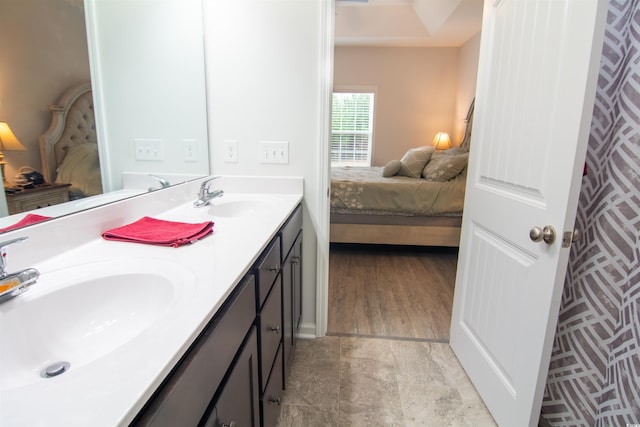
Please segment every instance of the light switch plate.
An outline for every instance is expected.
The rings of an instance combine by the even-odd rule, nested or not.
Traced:
[[[196,146],[197,141],[194,139],[183,139],[183,160],[186,162],[197,162],[196,153]]]
[[[163,161],[163,147],[162,140],[158,139],[150,139],[134,138],[134,142],[135,160],[142,161]]]
[[[288,142],[284,141],[260,141],[260,163],[267,164],[289,164],[289,151]]]
[[[224,145],[225,149],[224,154],[224,163],[238,163],[238,152],[237,140],[224,140]]]

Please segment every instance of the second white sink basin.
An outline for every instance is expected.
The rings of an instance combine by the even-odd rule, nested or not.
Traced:
[[[215,218],[216,217],[234,218],[239,217],[245,217],[254,215],[277,206],[277,200],[272,197],[241,194],[233,194],[229,195],[225,194],[219,198],[212,200],[207,208],[208,214]]]
[[[70,371],[92,363],[131,341],[159,323],[164,318],[188,301],[195,288],[195,276],[187,270],[170,262],[146,258],[103,262],[95,262],[51,272],[41,272],[40,278],[27,292],[0,306],[0,367],[0,390],[6,390],[40,381],[51,381],[40,376],[45,368],[57,362],[68,362]]]

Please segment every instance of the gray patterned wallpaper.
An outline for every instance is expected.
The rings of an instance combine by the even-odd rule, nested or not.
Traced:
[[[543,416],[552,426],[622,426],[640,422],[640,78],[640,0],[610,0],[598,85],[587,155],[588,174],[584,177],[576,225],[584,234],[572,249],[542,409]]]

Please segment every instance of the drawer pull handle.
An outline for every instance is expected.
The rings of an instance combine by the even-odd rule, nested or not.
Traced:
[[[236,422],[234,421],[229,422],[231,423],[223,423],[222,422],[221,427],[236,427]]]
[[[269,401],[269,403],[274,404],[279,406],[281,403],[281,399],[279,398],[270,398]]]
[[[278,266],[273,266],[268,268],[269,271],[278,272],[280,271],[280,267]]]
[[[296,256],[292,257],[292,263],[296,264],[300,262],[300,256]]]
[[[268,330],[272,332],[279,333],[280,329],[280,326],[278,325],[268,326]]]

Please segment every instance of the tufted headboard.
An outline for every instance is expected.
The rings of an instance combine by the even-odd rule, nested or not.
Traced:
[[[49,105],[52,116],[52,120],[49,128],[39,139],[43,175],[47,183],[63,182],[72,184],[71,192],[77,191],[78,198],[101,193],[102,189],[93,103],[92,91],[90,82],[72,86],[63,93],[57,105]],[[65,176],[59,176],[64,171]]]

